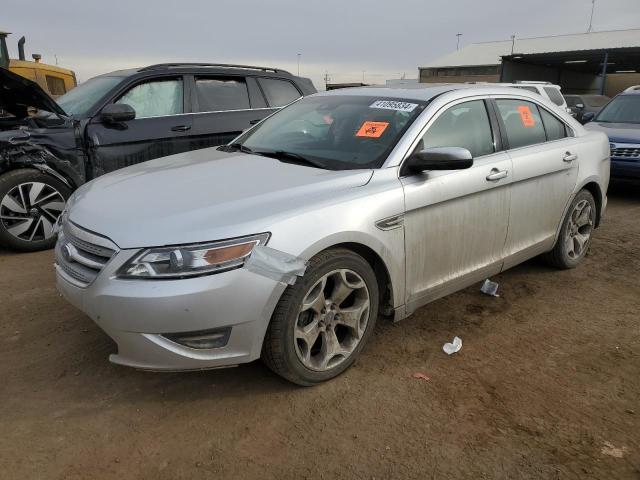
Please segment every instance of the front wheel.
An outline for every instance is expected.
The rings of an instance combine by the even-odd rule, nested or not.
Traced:
[[[588,190],[581,190],[575,197],[571,204],[563,221],[559,235],[553,250],[547,253],[542,257],[550,264],[558,268],[567,269],[576,267],[585,256],[590,246],[592,234],[595,224],[597,207],[593,196]]]
[[[65,184],[53,177],[36,170],[23,169],[10,171],[0,176],[0,244],[8,248],[19,251],[34,251],[52,248],[56,241],[53,228],[58,218],[64,209],[65,203],[72,192]]]
[[[309,386],[331,379],[344,371],[354,362],[373,330],[378,312],[379,296],[377,279],[370,265],[360,256],[349,250],[336,248],[322,252],[311,259],[305,275],[285,291],[273,314],[263,345],[262,359],[273,371],[292,382],[304,386]]]

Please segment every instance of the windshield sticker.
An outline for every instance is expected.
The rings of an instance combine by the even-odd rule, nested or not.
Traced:
[[[380,138],[390,123],[386,122],[365,121],[360,128],[356,134],[357,137],[376,138]]]
[[[369,108],[375,108],[393,110],[405,112],[412,112],[419,104],[405,102],[386,100],[378,100],[371,104]]]
[[[532,113],[529,106],[518,106],[517,108],[521,118],[522,123],[524,127],[529,128],[535,127],[536,123]]]

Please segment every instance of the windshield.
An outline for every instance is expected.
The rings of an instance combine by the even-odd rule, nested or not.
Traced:
[[[609,123],[640,123],[640,95],[619,95],[613,99],[610,103],[606,105],[603,109],[597,116],[595,121]]]
[[[76,116],[81,116],[87,113],[99,99],[103,97],[108,91],[122,81],[122,77],[108,77],[95,77],[81,84],[68,92],[57,99],[57,102],[64,110],[68,114]]]
[[[406,130],[424,108],[425,102],[367,96],[336,95],[307,97],[287,107],[270,117],[242,136],[232,146],[258,154],[270,153],[283,160],[303,162],[322,168],[338,170],[380,167],[388,155]]]

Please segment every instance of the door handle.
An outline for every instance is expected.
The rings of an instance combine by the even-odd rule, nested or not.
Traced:
[[[569,163],[575,161],[578,157],[578,155],[577,154],[573,154],[570,152],[566,152],[565,156],[563,157],[563,161]]]
[[[487,181],[497,181],[501,179],[506,178],[508,175],[508,170],[499,170],[495,168],[493,168],[490,173],[486,178]]]
[[[187,131],[191,129],[191,126],[189,125],[178,125],[180,126],[175,126],[171,128],[171,131],[178,132],[183,132]]]

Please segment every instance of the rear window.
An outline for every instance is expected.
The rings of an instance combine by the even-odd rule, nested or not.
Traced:
[[[284,80],[265,78],[260,78],[259,81],[261,87],[267,99],[267,101],[271,107],[281,107],[290,103],[301,97],[301,95],[295,86],[291,82]]]
[[[200,77],[195,79],[198,108],[198,112],[204,112],[238,110],[250,109],[250,104],[248,90],[244,78],[206,77]]]
[[[518,100],[497,100],[497,105],[506,129],[507,138],[510,150],[516,148],[542,143],[546,141],[546,136],[541,117],[535,103]]]
[[[549,97],[550,100],[555,104],[559,106],[563,106],[564,104],[564,99],[559,89],[551,87],[544,87],[544,91],[546,92]]]

